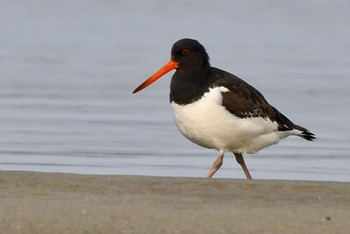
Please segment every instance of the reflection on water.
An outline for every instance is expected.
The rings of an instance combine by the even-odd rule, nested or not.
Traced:
[[[0,12],[0,20],[7,23],[0,28],[0,154],[0,170],[25,170],[98,174],[124,174],[201,177],[206,175],[216,155],[216,151],[201,148],[187,141],[176,129],[168,101],[169,75],[137,95],[130,94],[135,87],[169,59],[170,48],[174,41],[183,37],[192,37],[201,41],[207,48],[213,65],[227,70],[240,76],[260,90],[270,102],[295,122],[308,128],[317,135],[318,141],[307,142],[295,137],[283,141],[277,146],[273,146],[247,158],[247,164],[255,178],[350,181],[349,139],[350,67],[348,13],[350,2],[310,1],[301,6],[286,2],[260,5],[246,2],[234,3],[227,1],[198,1],[199,6],[189,2],[178,2],[159,5],[155,0],[146,2],[74,1],[32,1],[24,5],[18,1],[3,2]],[[231,154],[227,153],[223,167],[215,177],[244,178],[243,173]]]

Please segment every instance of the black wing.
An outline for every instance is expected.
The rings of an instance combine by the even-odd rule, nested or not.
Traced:
[[[308,140],[312,140],[315,139],[314,134],[310,132],[306,129],[302,127],[295,124],[291,121],[274,107],[268,103],[262,94],[252,86],[247,83],[241,79],[234,75],[218,69],[214,68],[214,74],[218,73],[218,76],[214,75],[213,77],[221,77],[212,83],[211,87],[218,87],[222,86],[230,90],[222,93],[223,98],[222,105],[231,113],[238,117],[243,118],[253,118],[258,117],[267,118],[278,123],[278,131],[289,131],[295,129],[302,131],[302,137]]]

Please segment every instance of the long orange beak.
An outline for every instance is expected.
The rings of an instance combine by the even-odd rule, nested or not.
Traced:
[[[150,85],[157,80],[162,76],[172,70],[177,68],[178,66],[178,62],[174,62],[174,61],[170,59],[168,63],[166,64],[155,73],[149,78],[136,88],[133,92],[134,93],[138,92]]]

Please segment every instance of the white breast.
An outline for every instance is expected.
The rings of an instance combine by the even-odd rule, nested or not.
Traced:
[[[239,118],[228,111],[222,105],[222,93],[230,91],[224,87],[217,87],[211,89],[200,99],[193,103],[185,105],[179,105],[173,102],[171,103],[174,111],[175,121],[179,129],[184,136],[193,142],[204,147],[209,148],[240,153],[253,153],[272,144],[278,143],[279,139],[290,135],[290,133],[276,131],[278,127],[277,123],[261,117],[249,118]]]

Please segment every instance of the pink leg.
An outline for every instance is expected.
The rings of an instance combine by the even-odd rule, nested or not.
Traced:
[[[240,164],[246,176],[246,178],[251,180],[252,178],[246,165],[243,157],[242,154],[238,153],[234,153],[235,157],[236,157],[236,161]]]
[[[221,166],[223,163],[223,161],[224,151],[220,150],[217,158],[214,162],[212,167],[207,175],[208,178],[211,178],[217,171]]]

